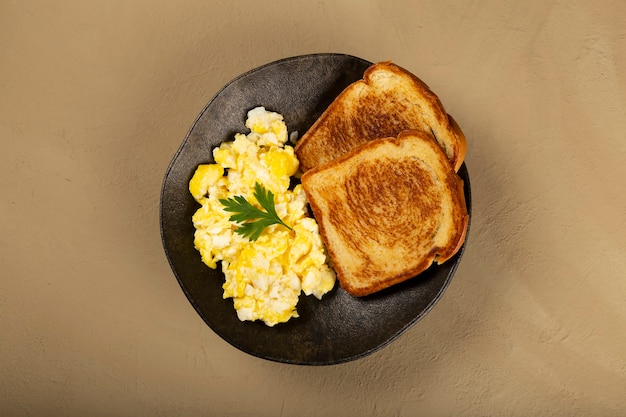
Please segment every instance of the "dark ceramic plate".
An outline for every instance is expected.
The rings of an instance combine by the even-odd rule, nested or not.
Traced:
[[[168,168],[162,188],[160,212],[162,242],[171,267],[183,291],[194,308],[211,329],[233,346],[254,356],[278,362],[308,365],[323,365],[340,363],[361,358],[387,345],[423,317],[441,297],[461,259],[463,248],[444,265],[432,267],[418,277],[374,295],[363,298],[353,298],[338,286],[320,300],[302,295],[297,307],[300,317],[270,328],[260,322],[242,322],[238,320],[232,300],[222,298],[223,274],[204,265],[193,245],[192,215],[199,206],[188,192],[188,184],[198,164],[212,162],[212,149],[223,141],[233,140],[235,132],[245,132],[246,111],[258,106],[281,113],[290,132],[297,131],[302,135],[341,91],[352,82],[361,78],[364,71],[371,63],[355,57],[341,54],[316,54],[289,58],[268,64],[243,74],[225,86],[205,107],[191,128]],[[470,185],[467,171],[464,164],[459,173],[465,183],[466,202],[471,210]]]

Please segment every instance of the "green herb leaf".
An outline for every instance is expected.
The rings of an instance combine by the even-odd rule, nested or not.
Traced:
[[[233,214],[229,217],[229,220],[241,224],[234,231],[252,241],[257,240],[265,228],[274,224],[280,224],[291,230],[289,226],[282,221],[276,212],[273,193],[256,182],[255,187],[254,196],[264,211],[251,204],[242,196],[236,196],[232,198],[219,200],[224,206],[224,210]]]

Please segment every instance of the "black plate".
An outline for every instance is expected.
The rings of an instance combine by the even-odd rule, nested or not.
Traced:
[[[224,276],[219,269],[212,270],[203,264],[193,244],[192,216],[199,206],[188,192],[188,184],[198,164],[212,162],[212,149],[223,141],[233,140],[235,132],[246,132],[244,124],[248,110],[259,105],[283,115],[289,131],[297,131],[302,135],[341,91],[352,82],[361,78],[364,71],[371,63],[363,59],[341,54],[316,54],[289,58],[268,64],[243,74],[225,86],[205,107],[191,128],[168,168],[162,188],[160,212],[162,242],[171,267],[183,291],[197,312],[212,330],[233,346],[254,356],[278,362],[309,365],[323,365],[341,363],[365,356],[388,344],[424,316],[441,297],[459,264],[464,247],[448,262],[440,266],[434,266],[418,277],[374,295],[355,299],[340,288],[339,284],[321,300],[301,295],[297,308],[300,317],[270,328],[260,322],[242,322],[238,320],[232,299],[222,299]],[[468,173],[464,164],[458,173],[464,181],[468,211],[471,211],[470,188]]]

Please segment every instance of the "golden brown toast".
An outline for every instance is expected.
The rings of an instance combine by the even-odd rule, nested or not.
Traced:
[[[420,131],[404,131],[396,137],[372,140],[331,162],[305,172],[302,177],[302,183],[341,286],[354,297],[368,295],[415,276],[426,269],[434,262],[440,264],[451,258],[462,247],[468,223],[468,215],[463,189],[463,183],[444,152],[432,136]]]
[[[420,130],[432,134],[443,149],[457,172],[464,160],[466,149],[466,140],[464,134],[452,117],[447,114],[439,99],[424,82],[406,70],[390,62],[382,62],[371,66],[364,72],[363,79],[350,84],[331,104],[297,143],[295,150],[302,172],[315,167],[322,165],[372,139],[397,136],[402,130]]]

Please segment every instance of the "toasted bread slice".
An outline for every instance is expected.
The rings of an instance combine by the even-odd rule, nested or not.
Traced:
[[[404,131],[394,138],[385,138],[373,140],[326,164],[305,172],[302,177],[302,183],[341,286],[354,297],[368,295],[415,276],[428,268],[434,262],[441,264],[456,254],[464,241],[469,218],[463,191],[463,182],[440,147],[432,136],[420,131]]]
[[[350,84],[331,104],[301,138],[295,148],[302,172],[329,162],[339,156],[372,139],[397,136],[402,130],[420,130],[433,135],[452,163],[456,172],[460,167],[466,154],[466,139],[458,125],[446,112],[439,99],[424,82],[406,70],[390,62],[383,62],[370,66],[364,73],[363,79]]]

